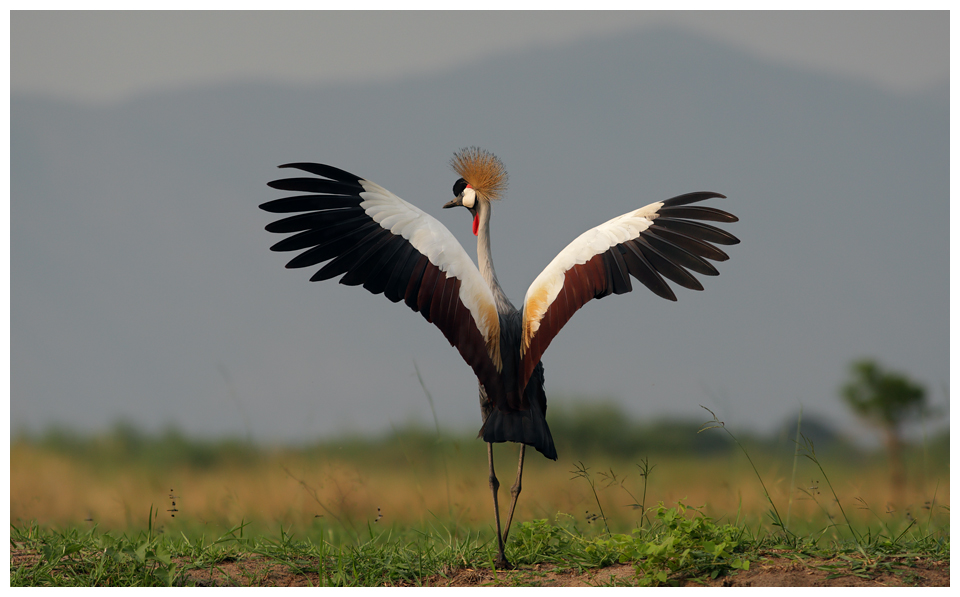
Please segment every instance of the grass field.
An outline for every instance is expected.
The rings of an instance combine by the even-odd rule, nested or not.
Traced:
[[[820,579],[825,584],[949,584],[949,474],[947,438],[938,438],[907,453],[909,484],[899,493],[892,491],[882,455],[862,453],[836,441],[823,448],[790,438],[735,437],[722,427],[697,433],[697,425],[663,424],[643,429],[629,427],[591,439],[590,432],[568,428],[583,417],[558,415],[555,427],[561,459],[555,463],[530,452],[507,554],[519,571],[491,573],[495,544],[484,444],[468,436],[443,436],[429,431],[403,430],[376,440],[347,439],[309,447],[268,449],[240,442],[198,443],[171,432],[151,438],[123,425],[103,437],[83,438],[61,432],[13,441],[11,448],[11,585],[313,584],[356,585],[481,584],[579,584],[792,583],[761,572],[803,573],[796,582]],[[515,475],[516,445],[496,446],[502,504]],[[628,445],[639,434],[649,438],[650,445]],[[650,438],[658,429],[674,439]],[[619,446],[613,454],[602,445]]]

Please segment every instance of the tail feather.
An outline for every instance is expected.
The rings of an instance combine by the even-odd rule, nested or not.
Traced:
[[[480,384],[481,406],[484,422],[479,434],[485,442],[496,443],[511,441],[532,446],[547,458],[554,460],[558,458],[551,432],[545,418],[547,403],[544,387],[544,375],[542,363],[538,363],[525,388],[522,402],[530,407],[526,410],[501,410],[491,401],[487,399],[484,387]]]
[[[531,445],[546,457],[553,460],[558,458],[552,436],[544,416],[540,411],[539,407],[534,401],[528,411],[505,412],[495,408],[491,412],[481,429],[480,434],[485,442],[495,443],[509,441]]]

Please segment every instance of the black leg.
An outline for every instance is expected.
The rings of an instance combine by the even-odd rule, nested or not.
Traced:
[[[498,544],[498,554],[495,562],[495,566],[503,569],[508,569],[512,567],[504,555],[504,542],[501,531],[498,501],[498,492],[500,484],[495,474],[493,456],[493,444],[488,442],[489,481],[489,485],[492,491],[496,521],[496,528]]]
[[[505,528],[503,534],[503,543],[506,544],[510,529],[518,497],[521,491],[521,481],[524,461],[525,449],[525,444],[521,444],[520,448],[518,468],[516,480],[511,489],[512,502]]]

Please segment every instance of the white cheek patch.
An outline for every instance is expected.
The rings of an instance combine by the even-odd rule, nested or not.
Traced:
[[[463,193],[463,197],[462,202],[463,206],[469,208],[473,208],[475,204],[476,197],[476,193],[474,189],[468,186],[467,186]]]

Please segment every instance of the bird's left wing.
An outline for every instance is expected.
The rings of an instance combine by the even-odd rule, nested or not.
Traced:
[[[259,208],[272,213],[303,213],[272,222],[265,229],[276,233],[297,233],[271,246],[273,251],[293,251],[307,249],[289,262],[287,268],[309,267],[332,259],[314,274],[310,281],[324,280],[341,275],[340,284],[361,285],[374,294],[382,293],[393,302],[402,301],[438,327],[471,367],[490,394],[498,392],[497,375],[501,368],[499,320],[492,293],[473,262],[452,234],[437,220],[379,185],[331,166],[309,163],[292,163],[280,167],[299,169],[321,177],[286,178],[268,183],[270,187],[280,190],[308,193],[263,203]]]
[[[740,242],[736,237],[713,226],[692,220],[704,220],[729,223],[739,221],[735,216],[714,208],[688,205],[711,198],[725,198],[716,192],[695,192],[654,203],[610,220],[586,232],[565,247],[532,283],[524,297],[521,342],[521,378],[524,386],[553,338],[578,309],[591,299],[632,291],[631,275],[659,296],[675,301],[676,297],[664,277],[684,287],[699,290],[704,288],[688,269],[704,275],[718,275],[717,271],[706,259],[725,261],[729,257],[711,243],[730,245]]]

